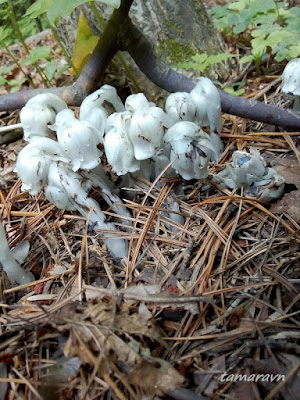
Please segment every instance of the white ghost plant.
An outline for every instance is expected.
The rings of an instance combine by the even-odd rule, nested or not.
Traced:
[[[37,136],[53,138],[53,132],[50,130],[49,125],[53,124],[57,113],[64,109],[67,109],[67,104],[59,97],[53,94],[49,93],[43,93],[45,94],[40,94],[30,99],[22,109],[20,113],[20,122],[21,122],[24,134],[24,139],[29,142],[32,138]]]
[[[194,88],[190,93],[191,98],[196,108],[196,116],[195,120],[201,127],[208,126],[210,127],[210,133],[212,142],[214,149],[212,156],[214,161],[218,161],[221,152],[223,147],[222,143],[219,136],[221,132],[222,123],[221,116],[221,101],[219,93],[216,87],[209,78],[201,77]]]
[[[170,128],[168,130],[164,137],[165,149],[165,154],[170,148],[170,160],[176,159],[172,166],[185,180],[197,179],[205,179],[208,175],[208,164],[210,160],[211,154],[214,150],[211,141],[210,136],[206,133],[195,123],[187,121],[183,121],[177,123]]]
[[[47,183],[49,167],[52,161],[57,160],[69,161],[63,156],[63,152],[58,143],[50,138],[42,137],[37,137],[21,150],[17,159],[15,170],[22,182],[22,190],[27,191],[32,195],[38,194]]]
[[[287,63],[282,75],[282,91],[288,95],[294,98],[294,103],[293,110],[300,113],[300,58],[295,58]]]
[[[167,114],[170,118],[174,124],[180,121],[189,121],[193,122],[195,120],[196,112],[196,107],[192,99],[190,94],[186,92],[176,92],[178,93],[173,93],[168,96],[166,102],[165,107]]]
[[[102,87],[91,94],[84,99],[80,107],[80,117],[79,117],[81,121],[86,121],[92,125],[98,132],[99,135],[102,139],[104,134],[108,113],[103,105],[104,101],[111,103],[117,112],[121,112],[125,110],[124,105],[119,97],[115,88],[109,85],[103,85]]]
[[[28,254],[29,250],[29,242],[25,241],[21,243],[12,250],[9,249],[4,228],[2,223],[0,220],[0,263],[3,269],[6,273],[9,279],[14,280],[20,285],[28,283],[34,281],[34,275],[30,272],[26,272],[21,266]]]
[[[128,131],[128,135],[133,145],[135,158],[138,160],[145,160],[152,157],[159,148],[161,148],[163,138],[165,130],[168,125],[166,115],[162,109],[158,107],[151,107],[148,109],[144,109],[135,111],[130,121]]]
[[[212,181],[221,188],[227,187],[231,189],[238,188],[244,188],[244,195],[258,199],[262,201],[269,202],[277,198],[282,194],[284,187],[284,180],[273,168],[267,167],[266,162],[257,149],[251,147],[249,153],[244,151],[234,151],[232,158],[232,162],[227,164],[224,170],[213,176]]]
[[[92,169],[99,165],[102,152],[96,147],[100,143],[100,139],[91,125],[87,122],[76,119],[73,111],[68,109],[67,110],[63,110],[57,114],[55,124],[50,127],[56,131],[58,143],[66,156],[72,161],[72,165],[73,171],[77,171],[79,169]]]

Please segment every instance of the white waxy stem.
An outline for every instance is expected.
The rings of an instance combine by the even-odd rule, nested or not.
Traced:
[[[295,97],[294,105],[293,110],[298,112],[300,109],[300,58],[296,58],[288,62],[283,72],[282,77],[282,91],[287,94]]]
[[[55,95],[50,93],[43,93],[45,94],[40,94],[30,99],[22,109],[20,113],[20,120],[23,128],[24,134],[24,139],[29,142],[33,137],[37,136],[48,137],[53,137],[53,132],[49,129],[49,125],[54,123],[56,114],[60,111],[67,108],[67,105],[62,99]]]
[[[25,271],[21,266],[22,262],[24,261],[28,254],[29,250],[29,242],[27,241],[20,244],[15,249],[11,251],[8,246],[4,228],[2,223],[0,220],[0,262],[9,279],[14,280],[20,285],[30,282],[34,281],[34,277],[32,273]]]
[[[189,121],[193,122],[195,118],[196,112],[196,107],[194,103],[191,98],[190,94],[186,92],[176,92],[178,93],[173,93],[169,95],[166,101],[166,105],[165,106],[167,114],[170,118],[174,124],[180,121]]]
[[[54,160],[62,160],[67,161],[63,156],[63,154],[58,143],[50,138],[42,137],[37,137],[21,150],[18,156],[16,164],[15,171],[20,179],[22,180],[22,190],[27,191],[32,195],[38,194],[47,183],[50,163]]]
[[[131,225],[130,218],[131,220],[131,215],[128,211],[122,204],[122,200],[114,193],[112,193],[111,189],[105,181],[101,177],[102,174],[98,174],[91,171],[83,171],[82,176],[86,177],[88,181],[90,181],[92,186],[97,187],[101,190],[101,194],[103,198],[115,213],[121,216],[125,217],[125,224]],[[101,168],[101,164],[98,168],[99,169]]]
[[[172,168],[186,180],[195,179],[205,179],[208,175],[208,165],[213,148],[210,137],[209,135],[202,131],[198,125],[192,122],[183,121],[177,123],[170,128],[165,135],[164,140],[166,147],[170,147],[170,159],[172,160],[176,158],[175,162],[172,164]]]
[[[170,163],[170,148],[168,151],[164,151],[164,149],[161,149],[156,152],[152,158],[154,162],[154,171],[155,175],[153,176],[157,177]],[[167,176],[175,176],[176,174],[174,170],[171,166],[165,171],[164,175]]]
[[[72,162],[72,167],[73,171],[77,171],[79,169],[91,169],[96,167],[101,162],[100,158],[102,153],[97,147],[101,139],[96,135],[95,131],[87,122],[76,119],[74,113],[70,110],[62,110],[57,116],[55,123],[52,127],[52,129],[57,129],[57,140],[66,157],[68,157]]]
[[[106,218],[104,214],[101,210],[97,202],[87,196],[86,187],[83,187],[83,177],[79,174],[68,169],[63,164],[58,162],[59,163],[51,163],[49,170],[49,183],[46,189],[45,194],[48,200],[54,203],[58,208],[62,204],[67,206],[69,210],[76,209],[85,217],[98,233],[104,230],[113,231],[117,230],[114,224],[106,222]],[[127,245],[125,241],[121,239],[108,239],[109,236],[114,236],[103,232],[101,234],[106,245],[113,256],[121,258],[127,256]]]
[[[164,203],[166,206],[167,210],[171,210],[170,211],[165,213],[167,217],[177,224],[180,225],[184,226],[184,222],[185,222],[183,217],[180,213],[179,203],[177,201],[174,197],[170,195],[166,199]],[[178,228],[166,223],[166,227],[173,232],[176,233],[180,231]]]
[[[133,113],[128,130],[128,134],[134,148],[134,155],[137,160],[145,160],[152,157],[157,150],[161,148],[165,127],[169,125],[167,122],[168,118],[162,109],[158,107],[149,107],[151,108],[136,111]]]
[[[202,126],[210,126],[210,132],[212,135],[212,141],[215,148],[212,159],[215,161],[218,161],[223,146],[221,141],[216,134],[220,134],[221,130],[222,123],[221,116],[221,101],[220,96],[218,90],[209,78],[201,77],[195,87],[190,93],[191,98],[196,107],[196,118],[195,122],[199,123],[201,127]]]

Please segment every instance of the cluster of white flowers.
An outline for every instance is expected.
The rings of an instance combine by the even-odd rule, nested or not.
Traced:
[[[233,154],[231,163],[227,163],[225,169],[217,174],[213,178],[213,182],[220,187],[228,187],[232,189],[237,188],[244,188],[244,195],[247,197],[256,198],[265,202],[269,202],[281,196],[284,188],[284,184],[285,180],[272,168],[266,166],[266,162],[261,156],[258,150],[254,148],[250,148],[250,153],[242,151],[235,151]]]
[[[89,219],[95,230],[115,230],[115,225],[105,222],[105,217],[97,202],[87,195],[93,185],[99,186],[103,197],[116,213],[127,218],[131,216],[126,209],[118,204],[122,201],[112,192],[113,188],[100,164],[102,152],[98,148],[99,143],[104,146],[106,157],[112,168],[119,175],[136,172],[146,174],[148,178],[154,177],[176,157],[169,174],[177,172],[186,179],[205,178],[208,174],[207,166],[211,159],[217,159],[222,145],[218,135],[221,127],[220,98],[217,89],[208,78],[201,78],[192,93],[176,93],[169,96],[166,106],[166,112],[147,100],[142,93],[129,96],[124,105],[112,86],[105,85],[84,99],[80,108],[79,120],[60,98],[52,94],[40,94],[31,99],[21,111],[20,118],[24,133],[24,139],[29,142],[19,154],[16,165],[16,171],[22,182],[22,188],[34,196],[44,188],[46,198],[61,209],[76,210]],[[124,240],[108,238],[109,234],[105,233],[103,238],[113,256],[124,258],[128,249]],[[105,107],[105,102],[109,103],[116,109],[110,116]],[[201,130],[201,126],[210,126],[211,136]]]
[[[155,176],[176,157],[176,161],[172,164],[172,169],[178,173],[185,179],[202,179],[208,176],[208,161],[218,159],[222,148],[222,144],[219,135],[221,128],[221,104],[218,90],[208,78],[203,77],[199,79],[195,87],[190,93],[180,92],[169,95],[166,102],[165,112],[154,104],[148,101],[142,93],[130,95],[126,100],[124,110],[116,112],[108,117],[105,131],[104,142],[105,154],[114,171],[119,175],[123,175],[141,170],[146,173],[148,178]],[[201,127],[210,126],[210,135],[204,132]]]
[[[153,179],[170,164],[166,174],[170,175],[178,173],[186,180],[206,178],[209,174],[208,165],[211,160],[218,161],[222,148],[222,143],[219,136],[221,129],[221,104],[218,90],[208,78],[201,77],[191,93],[182,92],[169,95],[166,102],[165,111],[148,101],[142,93],[130,95],[123,104],[113,86],[105,85],[84,99],[80,108],[79,120],[60,98],[52,94],[40,94],[31,99],[21,111],[20,117],[24,132],[24,137],[29,143],[20,153],[17,160],[16,171],[22,181],[22,189],[34,195],[44,189],[47,199],[61,209],[77,210],[89,220],[99,230],[115,230],[114,224],[105,222],[105,217],[97,202],[87,196],[93,185],[101,188],[102,196],[115,212],[125,217],[131,217],[125,208],[116,204],[122,202],[112,191],[113,187],[106,177],[100,158],[102,154],[97,145],[102,144],[108,161],[116,175],[125,175],[129,173],[143,174],[147,179]],[[251,182],[240,178],[240,170],[251,169],[252,162],[245,162],[241,168],[238,160],[232,163],[240,168],[228,167],[227,172],[218,174],[214,181],[224,183],[231,187],[251,186],[249,193],[253,195],[253,186],[266,188],[266,180],[273,182],[276,178],[271,169],[269,175],[264,165],[262,173],[255,173]],[[106,232],[103,237],[111,253],[115,256],[122,258],[126,256],[127,248],[124,240],[107,238],[109,236]],[[114,106],[115,112],[109,115],[105,107],[105,101]],[[254,165],[259,161],[263,165],[262,159],[255,153]],[[209,126],[210,135],[201,129]],[[274,197],[279,193],[268,187]],[[225,178],[229,170],[232,180]],[[248,177],[253,173],[249,170]]]
[[[104,129],[108,115],[102,105],[104,101],[112,102],[116,109],[124,108],[121,101],[118,97],[115,88],[106,85],[85,99],[80,110],[80,119],[75,118],[74,112],[58,97],[52,94],[44,94],[38,95],[31,99],[21,111],[20,118],[24,131],[24,137],[29,143],[20,151],[16,165],[16,171],[22,182],[22,189],[34,195],[44,189],[46,198],[59,208],[69,210],[77,210],[86,217],[96,230],[112,231],[116,230],[114,223],[106,222],[106,218],[98,203],[87,195],[93,185],[97,185],[101,190],[102,196],[115,212],[127,218],[131,217],[126,208],[119,205],[122,201],[114,194],[104,171],[100,165],[102,152],[97,147],[103,140]],[[113,239],[112,234],[102,233],[103,238],[112,255],[123,259],[127,254],[127,243],[122,239]]]

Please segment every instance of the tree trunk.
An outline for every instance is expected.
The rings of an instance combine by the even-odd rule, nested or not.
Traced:
[[[226,52],[226,45],[200,0],[134,0],[129,14],[134,24],[138,27],[153,46],[158,56],[173,66],[180,62],[192,61],[192,56],[198,53],[215,54]],[[57,31],[68,52],[72,56],[75,42],[77,22],[79,14],[83,13],[94,33],[101,36],[101,29],[89,3],[77,8],[70,17],[59,21]],[[142,90],[148,95],[149,99],[156,99],[159,92],[138,69],[130,56],[126,54],[126,59]],[[230,73],[231,62],[226,61],[209,67],[203,74],[214,80],[225,81]],[[112,9],[99,2],[94,2],[105,22],[112,13]],[[179,70],[190,78],[195,78],[201,75],[198,70]],[[119,86],[115,81],[115,86]]]

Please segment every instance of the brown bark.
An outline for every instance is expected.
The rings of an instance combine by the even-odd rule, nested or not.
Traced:
[[[200,0],[134,0],[129,15],[133,23],[144,35],[158,57],[162,58],[169,64],[173,66],[180,62],[192,61],[192,56],[198,53],[216,54],[226,52],[226,45]],[[101,36],[102,31],[89,3],[77,8],[70,17],[61,19],[57,28],[57,32],[69,53],[72,57],[74,47],[78,17],[80,13],[84,14],[94,33]],[[161,89],[154,86],[136,66],[129,54],[123,54],[140,87],[141,91],[145,92],[149,99],[157,101],[162,93]],[[231,62],[225,61],[209,67],[203,75],[207,76],[214,80],[225,81],[230,74]],[[107,21],[111,14],[111,9],[101,3],[95,2],[96,6],[104,20]],[[199,71],[191,70],[179,70],[185,75],[191,78],[200,77]],[[119,66],[113,73],[118,69],[118,74],[124,74],[124,69]],[[118,81],[124,82],[124,79],[114,79]],[[108,83],[117,84],[108,80]]]

